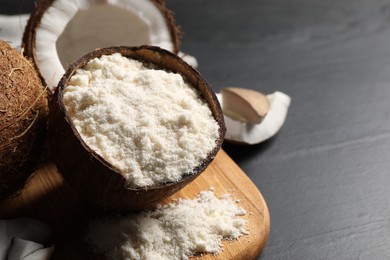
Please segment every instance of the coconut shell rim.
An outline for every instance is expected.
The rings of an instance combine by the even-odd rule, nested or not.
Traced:
[[[153,190],[157,190],[171,186],[176,186],[184,182],[191,178],[195,178],[202,173],[213,160],[220,149],[222,145],[226,131],[222,110],[219,104],[219,102],[214,92],[210,86],[200,74],[200,73],[189,65],[176,55],[166,50],[155,46],[143,45],[135,47],[125,46],[117,46],[95,49],[95,50],[84,55],[69,65],[67,70],[59,82],[59,83],[54,94],[53,102],[57,102],[59,109],[65,116],[66,123],[69,125],[74,135],[88,153],[101,164],[122,179],[125,189],[130,191]],[[199,163],[191,172],[184,173],[178,181],[170,181],[147,186],[128,186],[126,180],[120,170],[113,166],[106,160],[87,145],[68,116],[67,111],[63,102],[59,102],[63,100],[63,91],[69,79],[71,78],[78,68],[85,66],[91,59],[120,52],[125,57],[138,60],[156,65],[159,69],[165,69],[151,61],[148,60],[135,58],[125,54],[124,52],[132,52],[141,51],[143,50],[154,52],[156,52],[161,55],[166,55],[174,59],[179,63],[196,76],[196,78],[206,86],[206,92],[210,95],[212,103],[217,104],[216,109],[216,113],[210,108],[219,127],[218,132],[219,136],[215,141],[214,149],[209,152],[206,158]],[[204,92],[195,86],[192,86],[197,89],[210,107],[210,104],[204,96]],[[180,74],[186,78],[186,76],[179,72],[175,72]]]

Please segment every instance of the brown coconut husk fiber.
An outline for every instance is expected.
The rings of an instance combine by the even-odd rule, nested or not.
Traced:
[[[46,124],[48,112],[47,95],[36,72],[30,62],[14,49],[6,42],[0,40],[0,200],[5,198],[22,188],[33,171],[41,157],[46,133]]]

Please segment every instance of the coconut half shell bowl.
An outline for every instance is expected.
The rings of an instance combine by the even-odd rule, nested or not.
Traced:
[[[142,46],[140,47],[113,47],[98,49],[81,57],[70,65],[60,81],[50,106],[49,125],[49,141],[51,145],[53,159],[64,179],[75,191],[94,204],[107,210],[111,209],[122,211],[150,208],[160,201],[178,191],[201,174],[212,161],[221,147],[226,130],[220,105],[212,89],[199,73],[174,54],[157,47]],[[152,186],[142,187],[127,187],[125,178],[121,172],[92,150],[84,142],[67,114],[63,99],[63,92],[68,82],[77,69],[86,65],[90,60],[101,56],[119,53],[126,57],[148,63],[165,70],[181,74],[194,88],[198,89],[209,106],[215,119],[219,126],[219,136],[215,142],[215,147],[202,162],[189,173],[183,173],[182,178],[177,182],[164,183]]]

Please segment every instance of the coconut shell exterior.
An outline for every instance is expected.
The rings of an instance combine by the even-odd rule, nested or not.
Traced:
[[[50,106],[49,127],[49,139],[53,152],[52,156],[65,181],[89,201],[105,209],[112,209],[121,211],[145,209],[150,208],[160,201],[178,191],[193,180],[211,163],[221,146],[226,131],[222,111],[216,96],[211,88],[199,73],[175,55],[158,47],[143,46],[139,47],[114,47],[99,49],[87,54],[71,64],[59,83]],[[63,92],[69,80],[78,68],[84,67],[91,59],[105,55],[109,55],[115,53],[120,53],[126,57],[157,66],[155,67],[182,74],[192,86],[200,91],[211,109],[213,115],[219,126],[219,137],[216,141],[214,149],[209,154],[191,173],[183,173],[183,178],[178,182],[161,184],[144,188],[132,188],[126,186],[126,181],[120,171],[112,166],[104,159],[88,147],[83,140],[68,116],[63,101]]]
[[[0,40],[0,200],[4,199],[22,188],[34,170],[41,158],[46,135],[46,125],[48,113],[48,108],[46,92],[34,68],[27,59],[26,59],[6,42]]]
[[[34,10],[31,14],[25,29],[22,40],[22,47],[24,56],[28,57],[32,62],[38,72],[39,70],[36,54],[36,32],[41,23],[41,21],[45,13],[55,0],[42,0],[37,2]],[[173,52],[177,54],[179,51],[180,39],[181,35],[180,30],[178,26],[175,22],[172,13],[166,6],[164,0],[144,0],[146,1],[150,1],[155,4],[158,9],[160,10],[164,17],[167,25],[169,29],[172,41],[174,47]],[[39,75],[43,83],[46,85],[47,83],[39,72]],[[102,47],[101,45],[96,47]]]

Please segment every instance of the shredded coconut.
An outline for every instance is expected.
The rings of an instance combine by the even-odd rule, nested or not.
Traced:
[[[86,239],[95,249],[99,253],[103,253],[110,259],[178,260],[185,259],[193,255],[201,253],[208,253],[217,254],[221,249],[221,240],[226,239],[236,239],[247,233],[245,219],[238,217],[246,214],[245,210],[237,206],[228,194],[218,199],[211,190],[201,192],[195,199],[180,199],[173,203],[158,206],[154,211],[145,211],[138,214],[108,218],[95,221],[89,227]]]
[[[215,146],[215,141],[218,136],[218,125],[205,101],[201,97],[199,92],[188,84],[180,74],[149,68],[139,61],[129,59],[118,53],[91,60],[83,69],[78,69],[72,77],[64,90],[63,100],[69,115],[85,143],[124,174],[129,186],[147,186],[160,183],[179,180],[184,173],[191,172],[207,155]]]

